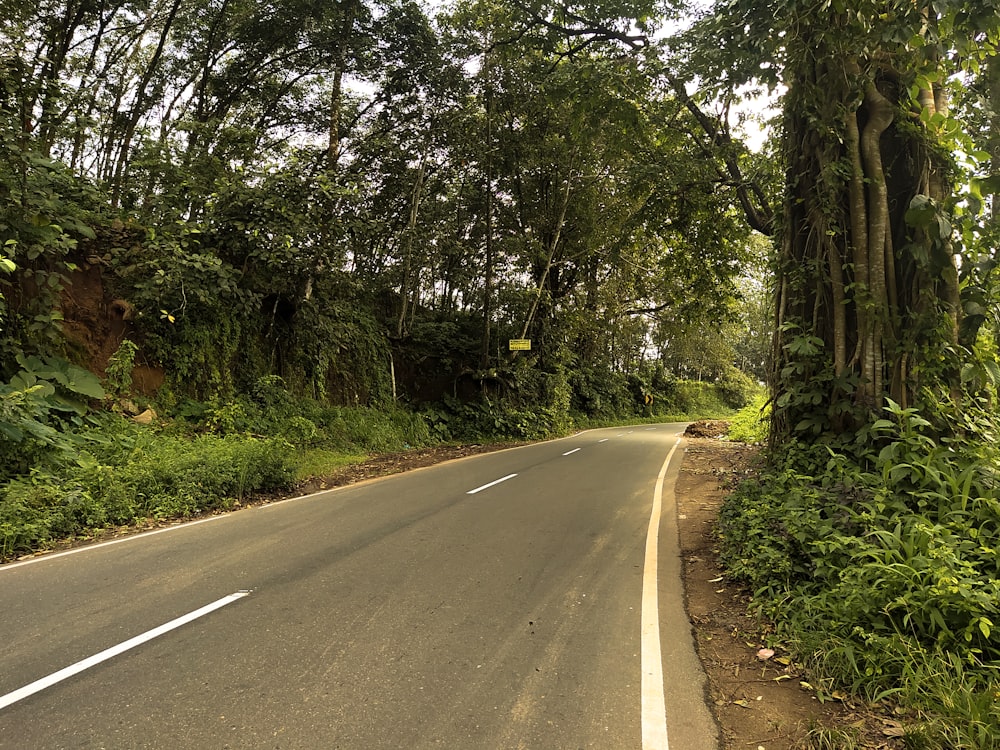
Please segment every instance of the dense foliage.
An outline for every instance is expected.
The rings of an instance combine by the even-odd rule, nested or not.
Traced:
[[[1000,716],[995,703],[1000,653],[996,554],[1000,516],[998,500],[995,406],[997,397],[995,201],[998,121],[988,93],[995,77],[1000,20],[994,3],[745,3],[721,2],[693,31],[704,69],[716,71],[727,88],[751,81],[783,87],[784,208],[777,232],[775,334],[772,358],[768,463],[758,479],[743,484],[726,504],[720,527],[728,569],[756,589],[756,606],[775,623],[777,638],[812,668],[827,695],[846,688],[869,699],[897,703],[908,748],[993,748],[1000,737]]]
[[[890,402],[885,418],[874,422],[867,437],[843,448],[788,443],[758,480],[744,482],[728,500],[720,521],[723,557],[731,574],[748,582],[755,591],[755,608],[777,625],[773,641],[791,650],[813,671],[813,683],[827,696],[845,689],[870,700],[886,700],[911,711],[906,727],[909,746],[924,748],[991,748],[1000,734],[1000,717],[995,698],[1000,650],[1000,593],[997,549],[1000,544],[1000,485],[997,480],[997,421],[985,412],[961,420],[962,440],[941,436],[915,411]]]
[[[173,0],[162,4],[5,4],[0,109],[3,266],[0,344],[6,352],[64,356],[101,373],[124,335],[138,344],[137,363],[166,377],[159,406],[245,394],[260,377],[279,375],[293,393],[339,404],[383,404],[394,398],[441,409],[446,393],[466,404],[551,410],[558,424],[593,401],[573,389],[582,381],[609,393],[619,415],[643,411],[626,382],[639,375],[652,331],[671,318],[689,326],[733,317],[741,262],[751,252],[727,185],[692,131],[693,119],[656,75],[657,53],[630,54],[655,27],[651,9],[624,8],[601,19],[619,30],[643,13],[642,33],[577,39],[514,5],[459,2],[434,23],[414,1],[346,2],[333,7]],[[97,283],[103,304],[118,311],[126,325],[70,319],[70,299]],[[676,375],[716,380],[734,359],[725,349],[706,367],[675,358],[668,365]],[[529,356],[506,351],[510,338],[532,339]],[[5,357],[1,376],[13,376],[13,359]]]

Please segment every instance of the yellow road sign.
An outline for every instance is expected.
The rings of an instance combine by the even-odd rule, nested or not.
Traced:
[[[527,351],[531,350],[531,341],[528,339],[509,339],[509,351]]]

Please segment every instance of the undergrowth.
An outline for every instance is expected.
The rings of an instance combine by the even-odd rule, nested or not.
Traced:
[[[906,748],[995,748],[1000,746],[1000,567],[1000,451],[995,420],[989,413],[965,414],[962,429],[943,432],[962,437],[943,437],[916,411],[889,404],[885,415],[851,445],[784,445],[761,476],[740,486],[727,501],[720,516],[722,556],[729,573],[753,586],[757,610],[776,625],[775,638],[799,656],[827,692],[844,688],[869,701],[889,701],[905,713]]]
[[[751,444],[763,444],[767,441],[770,412],[770,403],[766,394],[763,392],[755,396],[752,401],[729,419],[730,424],[727,435],[730,440]]]
[[[172,414],[147,427],[115,412],[119,404],[108,394],[106,411],[90,409],[80,401],[67,417],[57,388],[40,379],[53,370],[36,365],[40,384],[18,380],[0,390],[0,445],[8,459],[0,476],[0,560],[50,547],[63,540],[89,535],[102,529],[179,518],[232,508],[250,496],[291,488],[297,482],[332,471],[374,453],[398,451],[435,442],[426,420],[416,413],[396,408],[336,407],[292,398],[279,378],[262,378],[248,396],[214,403],[187,401],[173,404]],[[97,398],[106,396],[95,380],[84,387],[80,378],[67,380],[72,390]]]
[[[292,476],[288,442],[280,438],[210,435],[185,436],[157,434],[118,418],[106,422],[105,442],[79,453],[72,463],[42,466],[0,488],[0,559],[44,548],[57,541],[107,527],[134,524],[145,520],[183,517],[206,511],[228,509],[249,494],[288,486]]]

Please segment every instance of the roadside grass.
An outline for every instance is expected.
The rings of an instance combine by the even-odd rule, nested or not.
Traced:
[[[868,746],[862,742],[860,729],[854,727],[825,727],[817,726],[810,729],[805,739],[808,750],[863,750]]]
[[[788,650],[808,672],[810,682],[827,695],[840,691],[883,710],[892,720],[891,733],[912,750],[996,750],[1000,745],[1000,489],[1000,447],[992,436],[1000,433],[992,413],[965,411],[962,436],[939,440],[931,423],[912,410],[889,404],[883,418],[855,443],[782,446],[759,476],[738,486],[722,507],[718,529],[722,559],[730,577],[745,581],[755,593],[751,607],[767,623],[773,645]],[[852,747],[850,738],[819,727],[811,735],[809,748]]]
[[[763,444],[767,442],[768,426],[770,415],[770,404],[766,393],[760,393],[745,407],[729,418],[730,424],[728,432],[728,439],[749,444]]]
[[[0,484],[0,561],[43,550],[76,538],[87,538],[104,529],[142,525],[232,509],[251,496],[288,490],[311,478],[327,475],[376,453],[400,451],[434,443],[421,416],[399,409],[320,407],[314,404],[279,403],[279,408],[261,408],[260,404],[247,401],[213,405],[187,405],[186,416],[144,427],[123,416],[109,412],[93,415],[88,423],[68,432],[64,447],[51,451],[29,471]]]
[[[365,461],[370,456],[366,454],[352,453],[345,453],[324,448],[309,448],[297,454],[294,458],[293,474],[294,482],[299,483],[315,478],[327,476],[344,467]]]

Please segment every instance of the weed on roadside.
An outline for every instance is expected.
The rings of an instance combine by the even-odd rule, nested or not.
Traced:
[[[937,440],[931,425],[912,410],[889,404],[886,418],[875,422],[866,440],[873,441],[875,451],[852,450],[850,446],[785,446],[759,479],[743,483],[728,499],[720,515],[719,533],[723,560],[731,575],[747,582],[755,591],[754,607],[759,614],[775,623],[776,635],[816,677],[872,703],[887,702],[906,710],[899,734],[907,748],[995,750],[1000,744],[1000,674],[1000,557],[1000,452],[995,441],[975,438]],[[814,747],[835,747],[849,740],[817,729]],[[982,414],[978,428],[981,434],[997,434],[990,415]]]

